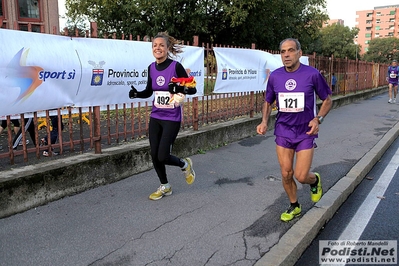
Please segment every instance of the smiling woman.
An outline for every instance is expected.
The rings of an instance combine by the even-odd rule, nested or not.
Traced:
[[[187,184],[192,184],[195,179],[195,173],[192,167],[192,162],[190,158],[180,158],[171,154],[172,148],[178,133],[181,126],[182,114],[182,104],[185,94],[195,94],[197,91],[195,86],[183,85],[182,82],[175,83],[176,78],[188,78],[187,71],[180,62],[175,61],[172,58],[183,51],[179,41],[165,32],[160,32],[153,38],[152,45],[152,50],[155,61],[148,66],[148,77],[145,91],[137,91],[135,87],[131,86],[132,90],[128,93],[130,98],[147,98],[155,94],[153,101],[149,124],[149,140],[150,144],[152,161],[160,182],[160,186],[154,193],[150,194],[149,199],[154,200],[158,200],[165,196],[172,195],[172,189],[168,181],[166,169],[166,165],[180,167],[184,173]]]

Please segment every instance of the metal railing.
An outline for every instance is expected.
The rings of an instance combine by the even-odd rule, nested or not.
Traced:
[[[0,152],[0,160],[9,160],[9,164],[15,164],[17,158],[23,156],[16,163],[28,162],[28,155],[35,155],[35,159],[41,159],[43,151],[55,150],[57,154],[67,154],[82,153],[93,150],[101,154],[101,149],[108,146],[121,144],[143,139],[148,136],[148,124],[151,110],[150,101],[144,104],[136,103],[107,106],[101,108],[98,115],[94,114],[95,106],[84,109],[68,107],[65,115],[65,109],[57,109],[58,123],[57,128],[62,128],[61,123],[65,126],[63,131],[58,131],[58,141],[54,145],[49,141],[47,145],[42,145],[44,136],[50,141],[52,128],[49,110],[44,117],[38,117],[37,112],[33,112],[34,134],[30,139],[34,145],[25,143],[29,139],[25,131],[25,116],[21,113],[21,120],[22,138],[20,147],[12,150],[14,135],[12,128],[11,117],[7,116],[7,134],[0,135],[0,142],[4,148]],[[182,130],[196,130],[200,127],[205,127],[211,124],[223,122],[239,117],[252,117],[261,111],[263,100],[263,92],[253,92],[249,93],[229,93],[196,97],[188,100],[183,105]],[[95,149],[96,142],[100,146]],[[54,156],[50,152],[49,157]],[[99,118],[97,124],[95,120]]]

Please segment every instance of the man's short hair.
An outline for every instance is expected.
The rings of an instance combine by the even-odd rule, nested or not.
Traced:
[[[296,48],[298,51],[301,50],[301,45],[299,41],[297,40],[299,39],[291,38],[288,38],[284,39],[284,40],[280,42],[279,49],[280,50],[281,50],[282,44],[287,41],[294,41],[296,45]]]

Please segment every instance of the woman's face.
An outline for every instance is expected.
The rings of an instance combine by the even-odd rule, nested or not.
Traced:
[[[159,38],[154,39],[152,43],[152,47],[153,55],[155,58],[157,63],[161,63],[161,62],[165,61],[168,55],[168,50],[167,43],[165,39],[161,37],[157,37]]]

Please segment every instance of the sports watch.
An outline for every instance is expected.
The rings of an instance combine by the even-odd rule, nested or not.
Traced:
[[[322,124],[324,117],[322,116],[317,116],[317,118],[319,122],[319,124]]]

